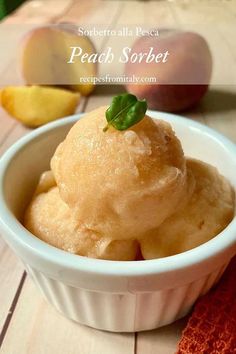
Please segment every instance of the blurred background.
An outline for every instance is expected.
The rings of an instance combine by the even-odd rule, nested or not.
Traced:
[[[236,2],[232,0],[156,0],[145,1],[113,0],[51,0],[11,1],[1,0],[1,16],[5,15],[0,24],[1,59],[0,63],[1,87],[38,84],[39,85],[66,86],[71,90],[81,94],[76,111],[89,107],[96,99],[107,104],[110,95],[126,90],[148,100],[149,108],[171,112],[182,112],[190,117],[206,123],[220,131],[235,141],[234,131],[231,126],[235,124],[234,114],[236,109],[235,90],[236,77],[235,64],[236,53],[235,44],[235,30]],[[110,47],[116,57],[112,63],[104,63],[82,67],[80,62],[65,66],[68,59],[68,49],[71,44],[80,45],[80,38],[75,36],[79,26],[87,30],[121,31],[126,30],[132,31],[133,35],[103,35],[91,34],[84,44],[83,50],[98,54],[104,52]],[[147,51],[152,47],[156,53],[169,50],[170,54],[167,64],[121,64],[117,59],[125,46],[130,47],[137,55]],[[139,85],[117,81],[99,82],[95,85],[79,85],[79,72],[99,78],[125,76],[152,77],[158,81],[154,86],[147,83]],[[160,35],[154,38],[140,38],[134,33],[137,27],[147,30],[157,28]],[[67,38],[61,23],[67,23],[74,34]],[[39,31],[43,27],[53,27],[53,30]],[[60,58],[60,60],[47,62],[46,58]],[[7,111],[7,115],[14,118],[14,112]],[[20,112],[21,121],[27,121]],[[57,38],[57,30],[63,32]],[[3,108],[8,105],[2,99]],[[60,49],[53,44],[60,43]],[[42,48],[50,48],[45,52]],[[65,53],[63,58],[60,52]]]
[[[0,19],[2,19],[13,11],[25,1],[23,0],[10,0],[12,1],[6,0],[0,0]]]

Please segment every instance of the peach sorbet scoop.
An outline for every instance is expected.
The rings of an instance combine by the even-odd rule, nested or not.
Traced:
[[[138,123],[126,130],[120,131],[110,126],[107,132],[103,129],[107,122],[105,116],[107,107],[101,107],[87,114],[72,127],[66,138],[58,147],[51,161],[51,167],[62,201],[69,207],[71,215],[79,227],[101,237],[114,240],[139,239],[150,230],[157,227],[169,216],[173,213],[185,192],[186,172],[186,164],[181,145],[170,125],[162,120],[153,121],[150,117],[146,116]]]

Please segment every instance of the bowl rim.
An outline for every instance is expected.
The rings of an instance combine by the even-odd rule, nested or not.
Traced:
[[[9,209],[5,201],[3,188],[5,174],[10,163],[14,157],[19,152],[34,139],[56,128],[74,123],[86,113],[79,113],[47,124],[27,134],[18,140],[4,153],[0,159],[0,199],[2,202],[0,205],[0,225],[4,233],[14,241],[36,256],[62,268],[63,267],[76,271],[85,271],[89,273],[101,274],[117,276],[137,276],[168,273],[174,270],[180,270],[184,268],[193,266],[219,254],[228,249],[232,248],[236,243],[236,218],[220,233],[212,239],[201,245],[188,251],[175,255],[157,259],[138,261],[116,261],[96,259],[85,257],[67,252],[50,245],[39,239],[31,233],[20,223]],[[158,118],[184,125],[198,130],[214,139],[236,159],[236,145],[223,135],[208,127],[200,123],[184,117],[174,114],[149,110],[147,113],[154,119]]]

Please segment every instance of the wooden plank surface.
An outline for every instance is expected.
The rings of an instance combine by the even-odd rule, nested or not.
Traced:
[[[0,334],[4,328],[4,324],[9,314],[10,309],[22,276],[23,272],[23,267],[21,263],[18,259],[8,247],[1,237],[0,240],[0,282],[1,286],[0,295]]]
[[[224,61],[224,65],[221,70],[217,72],[217,79],[222,81],[222,85],[213,86],[199,106],[185,113],[186,116],[204,123],[223,133],[236,142],[236,122],[235,118],[236,110],[236,83],[234,73],[229,77],[229,72],[227,66],[234,68],[236,55],[232,42],[235,37],[235,28],[232,24],[232,20],[236,15],[236,6],[231,2],[225,2],[214,0],[211,7],[207,1],[181,1],[175,2],[153,1],[116,1],[84,0],[80,1],[72,0],[47,0],[47,7],[44,0],[34,0],[26,3],[4,21],[4,25],[21,23],[34,24],[43,24],[53,22],[75,22],[89,28],[94,25],[106,28],[117,28],[123,25],[134,26],[140,24],[150,27],[175,27],[195,29],[199,23],[217,23],[215,33],[211,31],[209,39],[217,49],[218,44],[222,46],[226,55],[216,58],[217,62]],[[3,330],[0,339],[0,354],[39,354],[64,353],[75,354],[79,353],[88,354],[96,353],[113,354],[119,353],[130,354],[172,354],[186,320],[182,320],[172,325],[153,331],[140,333],[136,335],[114,334],[98,331],[78,325],[65,319],[44,301],[28,277],[24,282],[23,267],[1,239],[0,244],[0,326]],[[4,152],[10,145],[29,130],[13,120],[1,108],[0,113],[0,155]],[[98,87],[92,96],[81,101],[78,111],[89,111],[101,105],[108,105],[112,95],[118,93],[123,87]],[[96,49],[101,50],[113,42],[111,38],[96,38]],[[117,44],[117,52],[122,46],[122,41]],[[223,84],[230,80],[231,85]],[[198,30],[204,31],[204,26]],[[225,41],[222,45],[222,37]]]
[[[137,350],[135,354],[142,354],[146,353],[151,354],[173,354],[178,342],[180,336],[182,331],[186,325],[188,319],[184,318],[184,319],[178,321],[172,324],[152,331],[142,332],[138,334],[137,341]]]

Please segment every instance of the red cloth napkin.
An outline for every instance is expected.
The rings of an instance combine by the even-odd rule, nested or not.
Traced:
[[[181,339],[178,345],[178,349],[176,354],[236,354],[236,257],[234,257],[228,267],[217,287],[204,296],[198,301],[188,322],[186,327],[183,331]]]

